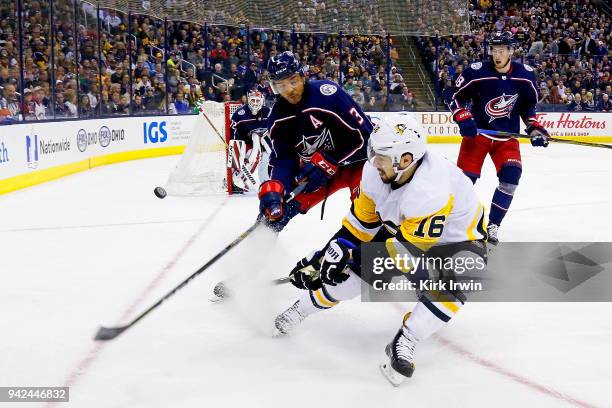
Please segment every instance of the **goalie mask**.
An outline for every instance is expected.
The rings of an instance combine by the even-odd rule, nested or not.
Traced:
[[[420,129],[414,115],[404,112],[387,116],[383,118],[372,117],[374,128],[368,141],[368,159],[371,163],[377,155],[390,157],[396,175],[394,181],[398,181],[403,174],[415,165],[426,154],[426,137],[420,134]],[[402,156],[408,153],[412,155],[412,162],[406,169],[400,169],[400,164]]]
[[[252,114],[255,115],[260,111],[264,104],[265,99],[262,93],[258,91],[249,91],[247,95],[247,100],[248,106]]]

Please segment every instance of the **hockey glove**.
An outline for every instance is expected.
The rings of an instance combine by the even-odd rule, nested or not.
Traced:
[[[260,213],[259,217],[263,219],[263,223],[269,228],[279,233],[294,216],[300,213],[300,203],[296,201],[284,202],[284,188],[281,182],[277,180],[269,180],[261,184],[259,192],[260,206]]]
[[[300,289],[311,290],[315,291],[322,287],[322,283],[319,275],[321,252],[319,251],[313,251],[307,256],[301,259],[289,274],[291,283],[296,287]]]
[[[333,161],[326,157],[320,152],[315,152],[308,163],[305,164],[300,170],[295,179],[298,184],[306,182],[306,187],[304,188],[304,192],[308,193],[316,191],[327,184],[336,173],[338,166]]]
[[[538,121],[533,121],[527,126],[526,131],[530,137],[532,146],[537,147],[547,147],[549,144],[549,134],[545,128],[540,125]]]
[[[261,184],[258,195],[260,202],[260,213],[265,217],[267,221],[277,221],[283,218],[284,186],[280,181],[271,179]]]
[[[453,114],[453,119],[459,127],[460,132],[461,136],[468,137],[475,137],[478,132],[476,123],[473,118],[469,110],[465,109],[460,109]]]
[[[345,281],[349,278],[348,270],[344,269],[349,265],[350,259],[349,249],[354,249],[355,245],[348,241],[342,238],[331,240],[325,251],[320,270],[320,277],[323,283],[334,286]]]

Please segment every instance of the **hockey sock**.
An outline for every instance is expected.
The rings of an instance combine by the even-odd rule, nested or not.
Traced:
[[[510,206],[521,175],[521,168],[514,166],[507,166],[498,173],[499,184],[494,193],[489,215],[489,223],[500,225]]]
[[[419,303],[416,304],[408,319],[404,323],[405,327],[414,335],[417,340],[424,340],[445,326],[448,321],[458,312],[463,304],[462,301],[449,294],[443,295],[439,294],[435,296],[435,301],[431,299],[431,294],[421,296]]]
[[[338,304],[340,301],[352,299],[360,294],[361,286],[361,279],[355,274],[351,272],[349,278],[345,281],[335,286],[328,285],[324,284],[322,288],[314,291],[303,292],[299,302],[301,311],[306,315],[323,310],[328,309]]]

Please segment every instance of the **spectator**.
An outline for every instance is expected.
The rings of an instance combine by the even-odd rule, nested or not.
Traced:
[[[601,100],[597,105],[597,111],[607,112],[611,112],[612,110],[612,103],[609,98],[609,94],[604,93]]]
[[[568,111],[581,111],[585,110],[585,106],[579,93],[575,93],[573,100],[568,106]]]
[[[61,118],[70,117],[70,111],[67,106],[65,102],[64,95],[63,93],[57,93],[55,96],[55,107],[54,111],[56,119],[57,118]]]
[[[353,77],[351,76],[349,76],[346,81],[346,82],[343,87],[343,88],[348,94],[352,96],[355,90],[355,85],[353,82]]]
[[[66,106],[67,110],[67,117],[77,117],[76,95],[74,91],[71,89],[69,89],[64,92],[65,101],[64,104]]]
[[[190,109],[189,104],[187,100],[185,100],[184,95],[182,92],[178,92],[176,96],[176,101],[175,99],[174,105],[176,109],[177,114],[186,114],[190,113]]]
[[[106,91],[102,91],[101,98],[100,106],[101,108],[101,114],[104,116],[108,116],[112,114],[113,113],[113,109],[114,107],[112,101],[110,100],[108,91],[104,90]]]
[[[352,95],[352,99],[363,109],[365,104],[365,99],[360,87],[355,87],[355,88]]]
[[[593,98],[593,94],[591,92],[587,92],[586,95],[586,97],[584,101],[584,109],[588,111],[595,111],[596,107],[596,104]]]
[[[0,122],[5,123],[21,120],[21,114],[20,103],[17,97],[15,88],[14,84],[6,83],[5,82],[3,92],[3,97],[0,98]]]
[[[95,116],[95,111],[92,109],[90,100],[88,96],[89,95],[82,95],[80,100],[79,109],[79,118],[87,119],[88,118],[94,118]]]

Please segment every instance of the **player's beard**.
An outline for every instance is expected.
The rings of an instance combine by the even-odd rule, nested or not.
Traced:
[[[378,170],[379,176],[381,180],[384,184],[390,184],[395,180],[396,174],[397,173],[392,173],[394,174],[390,176],[385,173],[384,171],[380,170]]]

